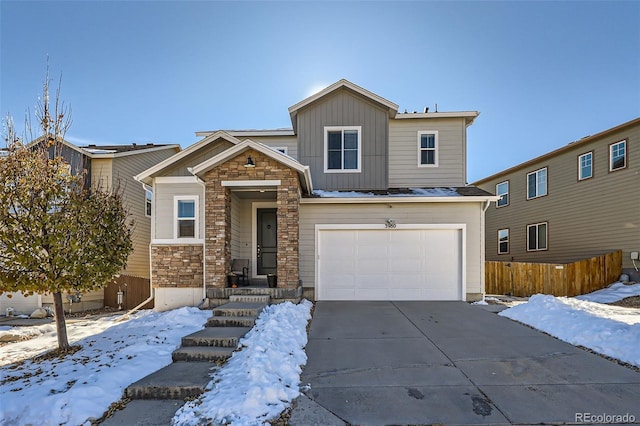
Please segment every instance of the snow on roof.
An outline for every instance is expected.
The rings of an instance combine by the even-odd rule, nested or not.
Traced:
[[[406,196],[425,197],[447,197],[462,196],[455,188],[447,187],[441,188],[410,188],[403,190],[395,190],[363,192],[353,191],[334,191],[314,190],[313,194],[322,198],[351,198],[374,197],[402,197]]]

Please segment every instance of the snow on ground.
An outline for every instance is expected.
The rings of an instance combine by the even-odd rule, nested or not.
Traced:
[[[306,364],[307,358],[304,348],[307,342],[306,326],[311,317],[311,302],[305,300],[297,305],[288,302],[267,307],[258,318],[255,327],[238,343],[241,350],[236,352],[221,369],[215,372],[212,380],[207,387],[210,391],[204,393],[198,400],[188,403],[177,412],[173,420],[173,425],[228,424],[238,426],[244,425],[249,426],[266,424],[267,420],[278,417],[300,393],[299,387],[301,368]]]
[[[630,285],[616,283],[611,286],[593,293],[575,298],[560,297],[538,294],[531,297],[528,302],[512,307],[498,314],[524,323],[574,345],[581,345],[597,352],[640,367],[640,309],[613,306],[601,304],[614,302],[633,295],[638,295],[640,291],[640,284]]]
[[[56,358],[35,362],[29,358],[58,347],[54,324],[1,331],[35,337],[30,340],[0,346],[1,359],[5,364],[0,371],[0,425],[88,425],[90,420],[100,418],[111,404],[121,399],[124,389],[133,382],[171,363],[171,352],[180,345],[181,338],[202,328],[212,312],[195,308],[181,308],[161,313],[143,311],[122,322],[118,316],[87,320],[70,320],[67,325],[70,344],[83,346],[78,352],[60,359]],[[206,392],[197,402],[184,407],[176,414],[175,423],[180,425],[201,424],[202,419],[218,419],[222,423],[236,425],[256,425],[278,416],[299,394],[300,373],[307,360],[304,348],[307,342],[306,326],[310,318],[311,303],[305,300],[299,304],[285,303],[267,307],[258,318],[256,325],[240,342],[241,349],[223,367],[217,370]]]
[[[1,362],[14,363],[21,360],[25,362],[0,367],[0,425],[82,425],[92,418],[100,418],[111,404],[121,399],[124,389],[133,382],[171,363],[171,352],[180,345],[181,337],[203,328],[204,324],[212,312],[192,308],[182,308],[162,313],[142,311],[125,321],[118,321],[120,315],[95,320],[69,321],[67,325],[69,340],[72,345],[79,345],[83,348],[72,355],[35,362],[29,358],[57,347],[55,324],[33,327],[31,331],[22,330],[26,334],[38,335],[31,340],[0,346]]]

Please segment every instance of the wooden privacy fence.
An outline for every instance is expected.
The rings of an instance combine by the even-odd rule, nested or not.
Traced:
[[[489,261],[485,262],[485,285],[487,294],[510,294],[514,296],[526,297],[538,293],[548,294],[556,296],[575,296],[601,289],[614,282],[618,279],[622,271],[622,250],[567,264],[536,263]]]
[[[122,303],[122,310],[132,309],[150,297],[150,280],[146,278],[122,275],[115,280],[115,281],[104,288],[104,305],[114,308],[119,308],[117,293],[121,290],[123,292]],[[152,309],[154,306],[153,300],[141,308],[143,309]]]

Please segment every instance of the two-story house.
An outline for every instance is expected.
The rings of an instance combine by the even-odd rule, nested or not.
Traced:
[[[99,187],[106,190],[117,188],[123,193],[123,201],[134,223],[132,237],[134,250],[127,260],[127,265],[120,275],[120,280],[125,283],[132,277],[136,277],[136,283],[143,285],[146,279],[146,289],[148,293],[150,275],[149,252],[151,216],[151,189],[145,187],[133,179],[134,176],[152,166],[176,154],[181,149],[179,145],[138,144],[101,146],[91,145],[81,147],[65,140],[58,146],[49,148],[50,155],[59,155],[64,158],[72,174],[85,173],[85,187]],[[30,314],[35,308],[54,304],[51,294],[36,295],[24,297],[20,294],[14,294],[10,297],[3,293],[0,297],[0,311],[4,313],[6,308],[11,307],[17,313]],[[100,308],[104,305],[104,290],[97,290],[83,294],[79,300],[70,296],[63,300],[66,310],[71,309],[76,311]],[[29,148],[40,143],[40,138],[28,144]]]
[[[322,300],[477,300],[483,296],[484,230],[484,211],[495,197],[483,190],[466,186],[466,131],[479,112],[443,112],[399,113],[397,105],[346,80],[341,80],[289,108],[292,129],[197,132],[202,140],[135,177],[153,189],[151,253],[152,282],[157,310],[201,303],[204,298],[222,298],[226,295],[227,277],[233,259],[249,259],[249,277],[255,284],[269,274],[275,274],[281,298],[307,297]]]
[[[640,117],[591,136],[585,137],[553,151],[478,181],[473,184],[501,197],[486,213],[486,260],[497,261],[567,263],[622,249],[623,271],[640,280],[637,270],[640,262],[633,259],[640,250],[640,132]]]

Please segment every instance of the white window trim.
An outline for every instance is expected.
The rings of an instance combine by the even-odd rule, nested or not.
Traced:
[[[438,167],[439,161],[439,138],[437,130],[426,130],[422,131],[418,131],[417,138],[417,150],[418,156],[417,161],[418,167],[430,168]],[[424,134],[433,134],[435,142],[434,147],[434,164],[421,164],[421,154],[422,150],[421,145],[421,136]]]
[[[593,151],[589,151],[578,156],[578,180],[580,181],[589,179],[593,177]],[[591,173],[589,176],[585,177],[582,176],[582,158],[588,155],[592,156],[591,157]]]
[[[544,167],[537,170],[527,173],[526,188],[527,200],[538,198],[548,195],[549,190],[548,173],[547,167]],[[533,174],[537,174],[544,170],[545,172],[545,193],[540,195],[538,185],[538,179],[536,175],[536,195],[531,197],[529,195],[529,189],[528,184],[529,180],[529,176]]]
[[[286,146],[272,146],[271,149],[278,151],[286,155],[288,155],[288,147]]]
[[[546,251],[548,250],[549,241],[548,236],[548,231],[549,229],[548,222],[541,222],[527,225],[526,232],[526,245],[527,243],[526,250],[527,252]],[[532,226],[537,228],[541,225],[545,225],[545,235],[546,247],[541,248],[530,249],[529,230]],[[536,235],[538,237],[539,228]],[[537,247],[537,240],[536,245]]]
[[[174,218],[173,224],[174,222],[174,239],[179,241],[186,240],[199,240],[199,213],[198,196],[174,196],[174,210],[173,214]],[[194,201],[194,211],[195,215],[194,232],[194,237],[178,237],[178,201]]]
[[[324,126],[324,150],[323,154],[324,158],[324,173],[361,173],[362,163],[362,126]],[[342,131],[347,130],[356,130],[358,133],[358,146],[357,144],[358,155],[357,159],[358,163],[357,169],[328,169],[328,131],[336,131],[338,130]],[[344,161],[342,165],[344,167]],[[344,152],[344,145],[343,150]]]
[[[496,208],[500,208],[508,206],[510,203],[510,199],[509,195],[510,190],[509,185],[510,187],[509,180],[505,180],[507,181],[500,182],[496,184],[496,196],[501,196],[498,192],[498,186],[502,184],[507,184],[507,190],[506,194],[507,198],[507,203],[503,205],[499,205],[499,203],[500,199],[496,201]]]
[[[142,185],[144,186],[145,196],[144,194],[145,201],[144,208],[145,216],[148,217],[152,217],[153,213],[153,188],[146,185]],[[151,214],[147,214],[147,205],[151,203]],[[151,193],[151,199],[147,199],[147,193]]]
[[[498,229],[497,234],[498,237],[497,252],[499,255],[504,254],[509,254],[510,250],[509,249],[510,240],[509,239],[509,228],[504,228],[502,229]],[[507,251],[501,251],[500,248],[501,243],[500,236],[500,232],[502,231],[506,231],[507,233],[507,237],[506,241],[507,245]]]
[[[609,147],[609,171],[612,172],[620,170],[626,169],[628,164],[628,148],[627,141],[626,139],[611,144]],[[620,144],[624,144],[625,151],[624,160],[624,166],[616,168],[613,168],[613,151],[614,147],[620,145]]]

